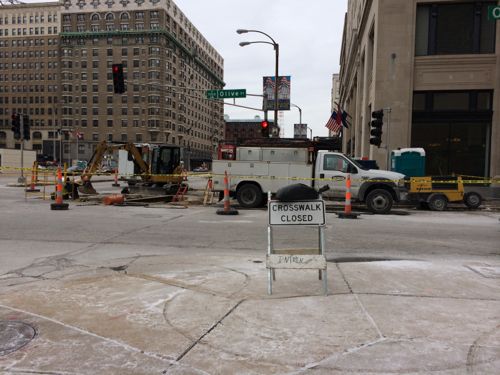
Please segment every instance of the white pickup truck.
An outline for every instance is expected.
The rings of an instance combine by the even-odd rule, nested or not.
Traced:
[[[240,205],[245,208],[254,208],[263,204],[268,191],[274,193],[281,188],[290,184],[301,183],[311,186],[318,190],[328,184],[329,190],[323,193],[323,197],[345,199],[346,186],[346,178],[349,173],[351,177],[351,194],[353,200],[365,202],[370,211],[379,214],[384,214],[390,211],[394,202],[406,199],[406,189],[404,183],[404,175],[394,172],[382,170],[365,169],[357,162],[342,153],[322,150],[317,150],[312,147],[244,147],[236,147],[233,154],[234,160],[214,160],[212,166],[214,177],[213,181],[214,191],[224,191],[224,185],[223,178],[226,171],[230,177],[230,194],[237,199]]]

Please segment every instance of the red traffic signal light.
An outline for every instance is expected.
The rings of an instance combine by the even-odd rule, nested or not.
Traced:
[[[264,120],[263,122],[262,120],[260,124],[261,128],[261,133],[262,137],[267,138],[269,138],[269,125],[268,121]]]
[[[114,89],[114,93],[119,94],[123,94],[125,91],[125,87],[123,69],[123,64],[113,64],[112,67],[113,83]]]

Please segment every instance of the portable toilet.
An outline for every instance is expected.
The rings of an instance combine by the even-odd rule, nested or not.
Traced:
[[[394,150],[391,153],[391,170],[401,173],[409,177],[421,177],[425,175],[425,150],[422,148],[406,148],[402,149]]]

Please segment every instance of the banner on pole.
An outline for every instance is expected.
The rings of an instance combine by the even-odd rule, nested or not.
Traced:
[[[282,111],[285,110],[290,110],[290,102],[291,80],[291,76],[280,76],[278,79],[278,110]],[[271,111],[275,109],[275,76],[268,76],[263,78],[263,89],[264,95],[267,95],[267,103],[265,100],[263,108],[266,110]]]

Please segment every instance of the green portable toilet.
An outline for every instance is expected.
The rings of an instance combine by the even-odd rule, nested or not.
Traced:
[[[397,172],[401,173],[409,177],[420,177],[425,176],[425,150],[422,148],[404,148],[406,149],[393,150],[391,153],[391,170]]]

